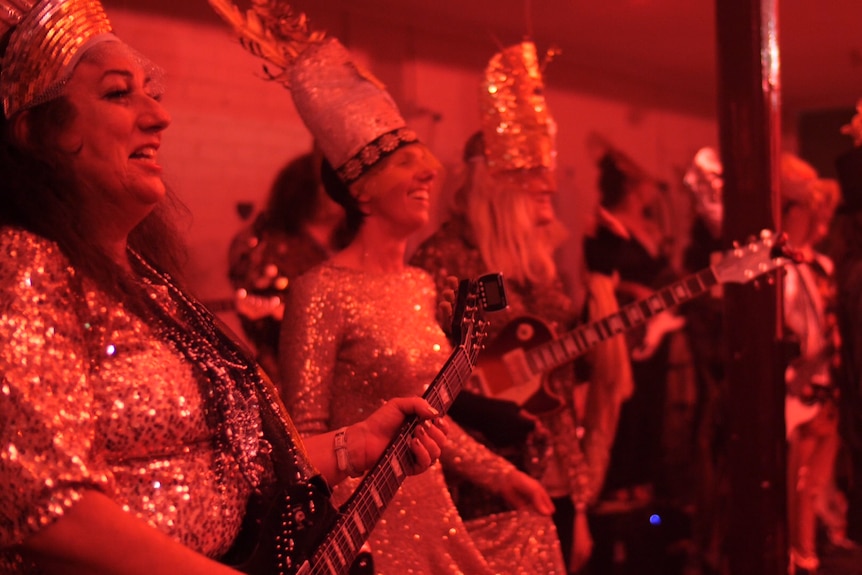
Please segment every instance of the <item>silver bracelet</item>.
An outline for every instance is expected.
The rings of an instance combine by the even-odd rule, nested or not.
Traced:
[[[335,452],[337,468],[352,478],[360,477],[363,474],[353,466],[350,460],[346,439],[347,427],[342,427],[334,434],[334,452]]]

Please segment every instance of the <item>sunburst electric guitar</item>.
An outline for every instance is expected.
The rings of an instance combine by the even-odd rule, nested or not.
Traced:
[[[783,239],[764,230],[759,239],[724,253],[718,263],[658,290],[646,298],[621,307],[618,312],[579,327],[558,337],[546,323],[535,317],[523,316],[510,321],[486,347],[474,373],[485,393],[490,396],[513,401],[532,413],[543,413],[559,407],[559,400],[546,384],[547,374],[556,369],[571,362],[599,343],[641,325],[663,312],[706,293],[715,286],[726,283],[745,283],[784,265],[792,256]]]
[[[419,422],[414,416],[404,422],[378,461],[366,474],[350,498],[337,510],[330,503],[328,489],[321,485],[286,486],[264,506],[269,512],[260,520],[255,536],[256,546],[250,556],[232,564],[243,573],[259,575],[340,575],[370,572],[370,556],[357,563],[364,543],[404,480],[412,458],[409,443]],[[507,304],[502,278],[499,274],[488,274],[475,281],[462,281],[459,286],[449,336],[453,350],[441,370],[422,395],[441,414],[447,411],[471,374],[486,335],[484,313],[504,309]]]

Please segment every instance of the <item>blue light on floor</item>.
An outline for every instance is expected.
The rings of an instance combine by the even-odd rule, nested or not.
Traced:
[[[656,514],[652,514],[649,518],[649,520],[650,524],[656,526],[661,525],[662,521],[660,515]]]

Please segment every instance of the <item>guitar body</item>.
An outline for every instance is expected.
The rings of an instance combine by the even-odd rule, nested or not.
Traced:
[[[540,319],[532,316],[521,316],[509,322],[485,348],[474,370],[473,374],[485,394],[491,397],[510,400],[522,406],[528,411],[535,414],[544,413],[558,408],[562,405],[560,399],[547,388],[547,374],[533,372],[529,364],[529,360],[525,352],[555,339],[554,333],[550,326]]]
[[[224,561],[239,571],[251,575],[301,575],[311,572],[310,556],[337,521],[339,514],[331,503],[328,489],[320,478],[315,478],[310,485],[294,485],[283,489],[273,498],[257,501],[250,505],[248,516],[260,518],[252,525],[245,525],[235,548]],[[351,575],[372,575],[373,569],[370,553],[363,551],[345,572]],[[243,557],[237,557],[239,548],[248,550]]]
[[[556,369],[573,361],[600,343],[622,334],[646,327],[650,342],[632,350],[632,359],[647,359],[666,333],[682,327],[681,320],[665,312],[724,283],[746,283],[787,263],[783,238],[776,239],[765,229],[760,239],[727,252],[712,266],[657,290],[643,299],[622,305],[618,311],[559,335],[538,318],[525,316],[512,320],[485,349],[474,371],[480,388],[490,397],[512,401],[534,414],[545,413],[561,406],[561,400],[547,386],[547,375]]]

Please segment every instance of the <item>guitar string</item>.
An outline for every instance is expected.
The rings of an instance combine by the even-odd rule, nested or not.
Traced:
[[[663,288],[648,298],[624,306],[617,312],[584,326],[579,327],[565,334],[561,337],[539,345],[528,351],[526,359],[528,365],[535,376],[548,370],[550,365],[562,365],[588,351],[592,346],[643,323],[655,315],[682,303],[686,302],[706,292],[710,283],[701,278],[702,273],[714,275],[711,269],[705,269]],[[613,331],[608,322],[618,316],[625,325],[625,330]],[[655,297],[663,307],[657,311],[651,308],[643,309],[642,304]],[[571,341],[575,347],[575,353],[566,350],[564,341]],[[691,280],[698,280],[698,290],[695,294],[689,284]],[[686,289],[686,293],[679,297],[675,290],[678,286]],[[673,302],[668,304],[661,295],[666,292]],[[598,339],[592,340],[586,336],[588,332],[594,333]],[[549,353],[554,361],[548,363],[543,359]],[[637,317],[633,319],[630,310],[637,310]],[[558,355],[562,355],[562,359],[558,359]]]
[[[383,505],[379,507],[375,499],[367,488],[354,499],[347,504],[354,509],[342,516],[343,525],[338,529],[334,529],[322,543],[313,558],[312,574],[323,573],[322,569],[330,569],[325,558],[331,556],[334,551],[338,550],[344,559],[345,543],[350,550],[359,548],[367,535],[363,536],[356,524],[350,521],[352,515],[362,514],[364,508],[366,533],[371,532],[367,523],[375,524],[390,502],[381,497]],[[450,405],[472,371],[478,352],[478,346],[474,346],[468,355],[463,346],[459,346],[444,366],[440,374],[429,387],[426,399],[434,407],[444,413],[447,408],[437,390],[442,384],[446,384]],[[382,460],[391,458],[382,457],[361,483],[378,484],[382,480],[386,480],[386,487],[392,492],[385,494],[385,499],[391,499],[406,476],[397,476],[391,465],[384,465]],[[406,423],[392,444],[392,457],[397,457],[402,467],[410,455],[409,439],[419,422],[414,419]],[[457,370],[456,390],[449,380],[447,371]],[[377,517],[368,518],[370,511],[374,511]],[[352,560],[343,566],[349,569]]]

